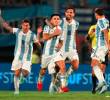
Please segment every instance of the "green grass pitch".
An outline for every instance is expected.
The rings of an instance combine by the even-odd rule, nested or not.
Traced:
[[[99,95],[98,93],[94,94],[93,94],[90,92],[84,92],[86,91],[82,92],[76,92],[74,91],[75,92],[71,91],[72,92],[57,94],[59,93],[50,94],[47,92],[41,92],[33,91],[35,92],[31,91],[21,91],[19,95],[13,95],[15,94],[11,91],[0,91],[0,100],[110,100],[110,92],[106,92],[105,94]]]

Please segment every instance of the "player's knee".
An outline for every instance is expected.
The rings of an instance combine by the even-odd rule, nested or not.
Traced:
[[[19,77],[21,72],[19,71],[21,70],[17,70],[14,72],[15,76]]]
[[[30,73],[26,70],[22,70],[22,73],[24,77],[27,77],[29,74]]]
[[[71,64],[72,65],[74,70],[77,70],[79,67],[79,61],[77,59],[76,61],[72,61]]]
[[[79,64],[77,64],[74,66],[74,70],[77,70],[79,68]]]
[[[92,68],[93,67],[99,65],[99,61],[94,59],[93,59],[91,63]]]

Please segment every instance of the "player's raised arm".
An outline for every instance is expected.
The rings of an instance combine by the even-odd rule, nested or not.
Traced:
[[[13,32],[13,28],[6,22],[4,20],[0,15],[0,26],[1,26],[7,30],[11,33]]]

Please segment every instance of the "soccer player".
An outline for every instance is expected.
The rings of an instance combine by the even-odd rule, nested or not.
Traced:
[[[78,69],[79,63],[79,59],[78,54],[76,48],[76,35],[79,24],[74,18],[75,16],[75,9],[74,7],[69,5],[66,9],[65,12],[65,16],[62,20],[61,25],[63,33],[62,34],[63,39],[64,37],[63,46],[61,48],[61,52],[63,53],[63,57],[65,61],[67,57],[71,62],[70,62],[72,66],[70,66],[66,74],[66,78],[67,77],[74,71]],[[65,91],[68,91],[68,89],[65,89]],[[59,77],[58,74],[57,76]]]
[[[88,34],[86,35],[86,39],[91,42],[92,52],[91,55],[94,54],[94,52],[96,48],[96,34],[95,35],[96,25],[92,25],[92,26],[91,25],[88,32]],[[97,79],[94,73],[93,69],[92,69],[92,85],[93,85],[92,92],[94,94],[96,93],[95,89],[97,85]],[[102,71],[105,78],[105,68],[108,65],[108,55],[106,55],[106,57],[105,57],[105,61],[101,63],[100,68]],[[93,67],[92,68],[93,68]]]
[[[95,12],[95,18],[97,19],[96,30],[95,29],[96,37],[96,41],[97,39],[96,44],[96,48],[94,54],[92,56],[92,60],[91,65],[93,68],[94,73],[98,80],[98,84],[95,90],[97,91],[97,90],[101,89],[99,93],[100,94],[106,91],[107,89],[107,85],[103,75],[103,73],[101,69],[100,70],[101,62],[105,61],[105,57],[109,49],[110,49],[108,39],[108,34],[109,22],[105,17],[104,12],[102,8],[96,8],[94,14]]]
[[[47,68],[48,67],[50,75],[51,73],[52,75],[52,81],[50,87],[53,85],[54,77],[53,79],[55,71],[54,70],[56,64],[60,69],[60,74],[61,84],[61,88],[65,88],[65,63],[62,57],[62,56],[61,52],[56,48],[60,48],[58,47],[61,46],[63,42],[63,37],[61,37],[62,31],[60,25],[59,27],[60,23],[60,15],[58,14],[52,14],[50,18],[50,22],[52,26],[53,27],[51,27],[47,25],[44,27],[43,34],[44,45],[42,57],[42,62],[40,63],[42,63],[41,67],[42,65],[39,75],[37,85],[38,90],[41,91],[42,89],[42,81],[43,81],[42,79],[44,75]],[[60,42],[60,45],[57,44]]]
[[[67,77],[74,71],[78,69],[79,63],[79,59],[78,54],[76,48],[76,37],[77,31],[79,24],[74,18],[75,16],[75,8],[72,6],[68,6],[65,11],[65,16],[62,20],[61,26],[63,31],[64,42],[62,47],[63,55],[64,59],[66,60],[67,57],[70,61],[71,65],[68,70],[67,73]]]
[[[31,70],[31,63],[33,48],[33,43],[37,43],[38,42],[36,36],[30,29],[30,25],[29,21],[25,19],[25,20],[22,21],[21,25],[21,29],[19,28],[13,28],[7,23],[3,20],[1,16],[0,17],[0,21],[1,25],[11,33],[15,34],[16,36],[16,43],[14,53],[14,61],[13,59],[11,70],[14,71],[14,84],[15,92],[13,93],[18,94],[19,94],[19,87],[20,77],[21,75],[25,77],[27,77]]]

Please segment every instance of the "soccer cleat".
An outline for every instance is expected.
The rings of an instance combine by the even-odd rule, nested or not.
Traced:
[[[14,94],[15,95],[19,95],[19,91],[15,91]]]
[[[108,87],[106,86],[108,85],[104,85],[100,91],[99,94],[102,94],[106,92]]]
[[[92,91],[92,94],[95,94],[96,92],[94,88]]]
[[[69,92],[69,88],[68,87],[64,87],[60,89],[62,90],[60,91],[65,92]]]
[[[106,83],[104,82],[100,83],[99,82],[95,90],[96,91],[100,90],[105,84],[106,86]]]
[[[37,85],[37,87],[38,91],[42,91],[43,87],[43,86],[42,82],[38,82]]]

